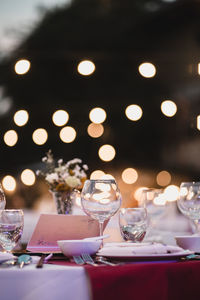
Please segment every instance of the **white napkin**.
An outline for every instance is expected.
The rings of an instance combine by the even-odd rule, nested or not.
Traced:
[[[13,254],[4,252],[0,252],[0,262],[1,262],[15,258],[15,256]]]
[[[106,244],[103,248],[98,251],[98,254],[103,255],[112,256],[112,255],[116,256],[120,256],[143,255],[151,255],[155,254],[157,255],[161,254],[176,253],[182,252],[186,251],[177,246],[167,245],[165,245],[158,243],[131,244],[132,243],[108,243],[110,244]]]

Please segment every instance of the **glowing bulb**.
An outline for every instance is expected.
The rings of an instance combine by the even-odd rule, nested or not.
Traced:
[[[105,110],[99,107],[95,107],[97,108],[94,108],[90,111],[89,116],[89,117],[91,121],[92,122],[98,124],[102,123],[104,122],[106,118],[106,114]]]
[[[41,145],[45,144],[48,138],[48,134],[46,130],[42,128],[39,128],[35,130],[32,135],[32,138],[35,144],[40,145]]]
[[[76,137],[76,132],[74,128],[70,126],[65,126],[67,127],[62,128],[60,132],[60,139],[65,143],[70,143],[74,141]]]
[[[122,178],[124,182],[128,184],[132,184],[136,182],[138,178],[138,174],[136,170],[132,168],[129,168],[125,169],[122,173]]]
[[[4,135],[4,141],[6,145],[11,147],[15,145],[16,144],[18,140],[18,136],[17,132],[13,130],[11,130],[7,131]]]
[[[161,110],[164,115],[168,117],[172,117],[176,114],[177,110],[177,106],[176,105],[173,101],[169,100],[166,100],[162,102],[161,106]]]
[[[98,153],[101,160],[105,161],[109,161],[113,160],[116,154],[116,152],[113,146],[109,145],[106,144],[106,145],[101,146],[99,149]]]
[[[99,170],[96,170],[92,172],[90,176],[90,179],[101,179],[102,177],[105,173],[103,171]]]
[[[9,192],[13,192],[16,188],[16,180],[14,179],[15,178],[9,175],[8,175],[4,177],[2,181],[3,188],[7,191]]]
[[[126,108],[125,113],[128,119],[132,120],[133,121],[138,121],[142,116],[143,112],[140,106],[136,105],[130,105]]]
[[[160,171],[162,172],[159,172],[156,178],[157,184],[161,186],[166,186],[170,183],[171,179],[171,176],[169,172],[165,171]]]
[[[81,61],[78,65],[77,69],[80,74],[86,76],[91,75],[95,70],[95,65],[92,61],[88,60],[83,60],[85,61]]]
[[[23,126],[28,122],[29,116],[28,112],[25,110],[21,110],[17,111],[14,115],[14,121],[17,126]]]
[[[30,186],[34,184],[36,179],[35,176],[34,172],[33,171],[29,169],[25,169],[21,174],[21,179],[24,184],[28,186]]]
[[[62,126],[66,124],[68,122],[69,118],[69,114],[64,110],[58,110],[53,114],[52,119],[53,123],[57,126]]]
[[[88,134],[92,137],[94,138],[98,138],[99,137],[103,134],[104,130],[104,128],[102,124],[100,124],[90,123],[87,129]]]
[[[18,75],[22,75],[28,72],[30,68],[31,64],[29,60],[25,59],[20,59],[22,60],[17,61],[15,65],[15,71]]]
[[[139,72],[143,77],[148,78],[154,77],[156,73],[156,69],[154,65],[151,63],[145,62],[147,63],[143,63],[139,66],[138,70],[139,68]]]

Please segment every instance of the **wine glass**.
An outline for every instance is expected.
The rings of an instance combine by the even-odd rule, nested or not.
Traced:
[[[100,235],[103,235],[103,229],[104,221],[109,219],[117,212],[120,207],[121,203],[121,195],[115,179],[93,179],[89,180],[86,180],[83,187],[81,194],[81,204],[83,209],[86,214],[99,221]]]
[[[182,182],[180,186],[179,197],[177,200],[177,205],[182,214],[186,216],[191,220],[193,221],[196,227],[196,232],[199,236],[200,232],[199,226],[200,216],[200,182]]]
[[[0,183],[0,210],[5,208],[6,202],[6,198],[2,187]]]
[[[119,214],[119,221],[120,231],[122,236],[125,241],[130,242],[140,242],[144,239],[148,225],[147,215],[147,211],[146,208],[142,207],[135,207],[133,208],[121,208]]]
[[[20,209],[6,209],[4,210],[0,210],[0,244],[5,252],[11,252],[15,246],[16,246],[22,235],[24,222],[24,215],[22,210]]]

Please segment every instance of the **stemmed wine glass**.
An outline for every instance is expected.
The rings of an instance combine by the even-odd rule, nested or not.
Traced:
[[[0,183],[0,210],[5,208],[6,202],[6,198],[2,187]]]
[[[183,214],[193,221],[196,227],[196,232],[199,236],[200,234],[199,224],[200,218],[200,182],[182,182],[180,186],[179,198],[177,200],[177,205],[179,209],[182,213]]]
[[[90,180],[86,180],[83,187],[81,194],[81,204],[83,209],[86,214],[95,219],[99,221],[100,235],[103,235],[103,229],[104,221],[109,219],[117,212],[120,207],[121,203],[121,195],[115,179],[92,179]]]
[[[22,210],[20,209],[6,209],[4,210],[0,210],[0,244],[5,252],[11,252],[17,244],[17,243],[20,239],[22,235],[24,222],[24,215]]]

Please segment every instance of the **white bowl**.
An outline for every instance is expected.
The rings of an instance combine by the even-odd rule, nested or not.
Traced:
[[[197,252],[200,252],[200,236],[176,236],[175,238],[177,245],[184,249],[186,249]]]
[[[65,256],[73,256],[80,255],[84,253],[87,253],[91,255],[96,253],[100,247],[102,240],[95,241],[91,240],[61,240],[57,241],[57,243],[60,248],[62,252]]]

